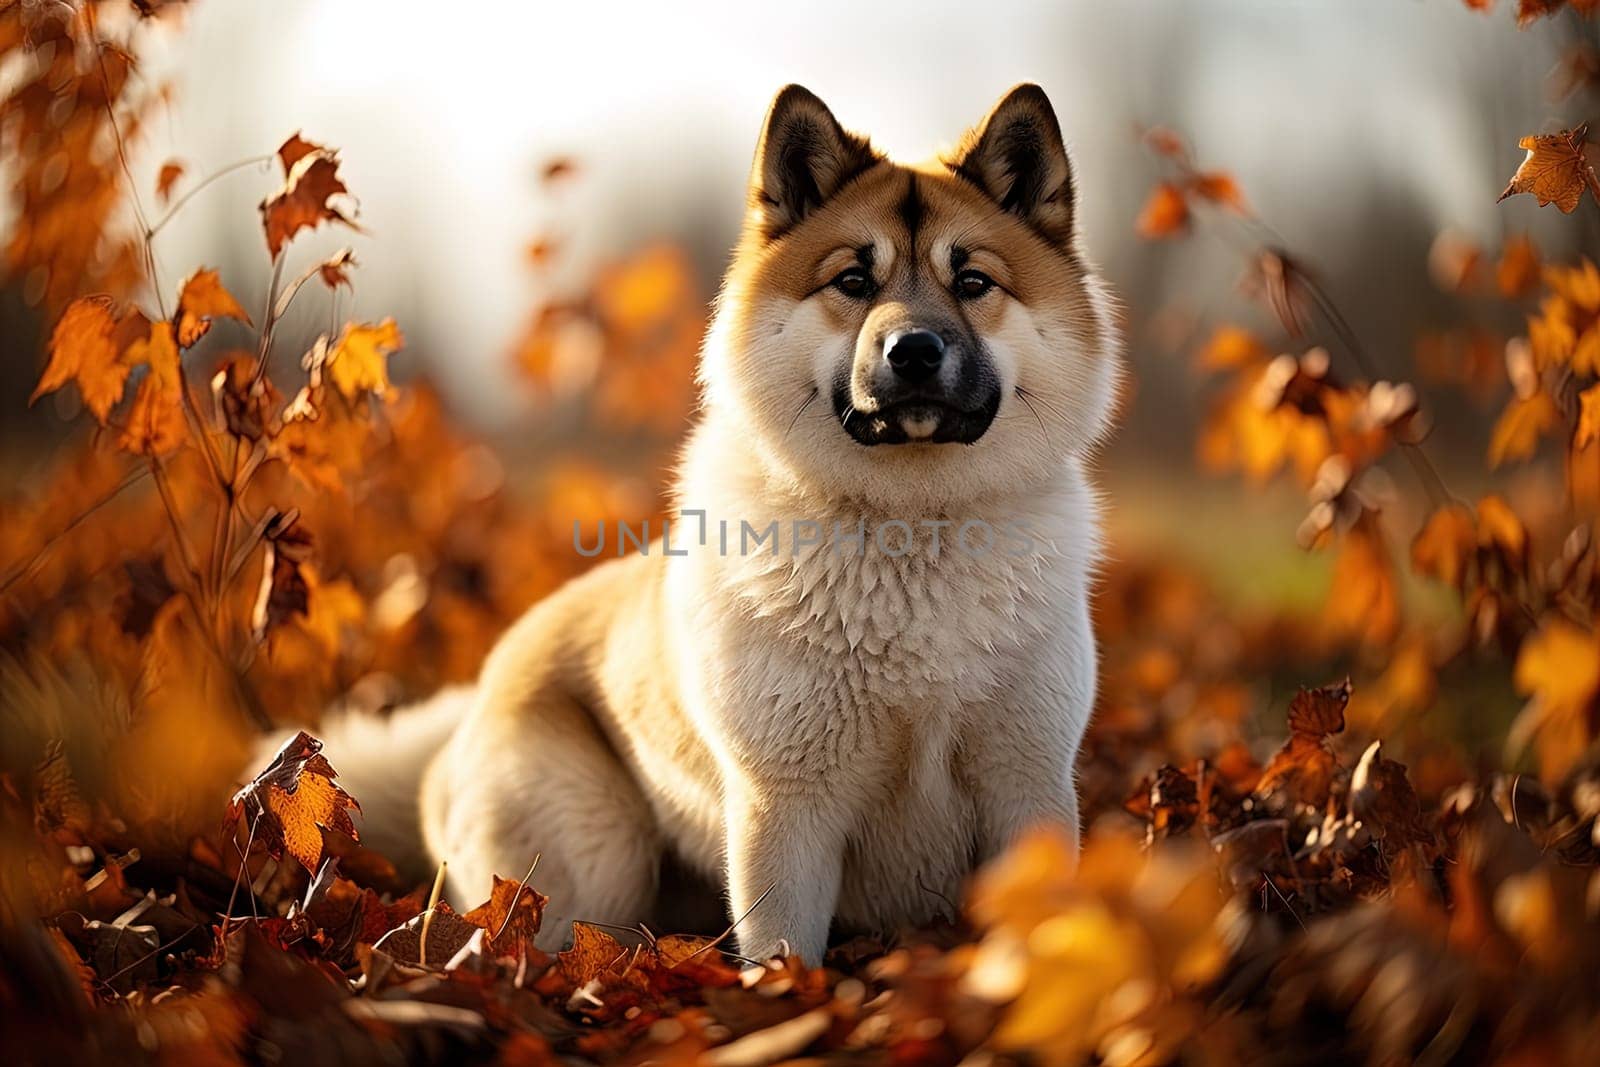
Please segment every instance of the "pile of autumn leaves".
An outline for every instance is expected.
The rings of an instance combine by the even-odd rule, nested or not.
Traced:
[[[739,959],[733,941],[575,924],[570,949],[551,955],[533,947],[544,914],[537,869],[497,880],[490,899],[460,914],[422,888],[397,886],[393,868],[355,843],[350,798],[318,741],[300,733],[229,804],[221,839],[197,839],[177,868],[109,856],[73,908],[7,937],[10,946],[38,940],[40,953],[0,991],[15,1026],[17,1045],[36,1057],[109,1055],[165,1063],[379,1058],[514,1063],[589,1062],[775,1063],[806,1055],[915,1064],[953,1063],[977,1051],[1058,1063],[1262,1062],[1441,1059],[1578,1063],[1600,1034],[1593,968],[1600,964],[1600,928],[1592,917],[1600,887],[1600,769],[1588,768],[1555,792],[1510,774],[1459,785],[1424,804],[1380,742],[1344,738],[1350,683],[1299,692],[1288,708],[1288,739],[1262,764],[1240,742],[1183,766],[1163,765],[1128,797],[1121,816],[1102,811],[1075,872],[1071,846],[1050,831],[1028,837],[975,878],[962,926],[836,945],[822,968]]]

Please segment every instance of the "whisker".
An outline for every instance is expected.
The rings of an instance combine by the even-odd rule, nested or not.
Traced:
[[[1022,388],[1018,387],[1014,390],[1018,398],[1026,405],[1038,424],[1046,444],[1050,446],[1050,439],[1048,431],[1026,393]]]
[[[842,428],[847,429],[849,420],[857,412],[853,405],[849,405],[842,418],[841,423]]]
[[[819,395],[819,390],[815,387],[813,387],[806,399],[795,413],[786,429],[784,437],[786,438],[793,429],[799,419]]]
[[[1021,386],[1016,386],[1015,391],[1019,397],[1025,401],[1036,401],[1057,417],[1065,421],[1071,421],[1066,413],[1059,407],[1037,394]]]

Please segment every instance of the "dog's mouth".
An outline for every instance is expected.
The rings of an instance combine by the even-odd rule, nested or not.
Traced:
[[[881,405],[870,411],[862,411],[852,403],[847,389],[835,389],[833,399],[835,414],[844,430],[858,443],[867,446],[885,445],[975,443],[986,433],[998,413],[1000,398],[998,390],[991,391],[977,407],[963,408],[937,397],[912,397]]]

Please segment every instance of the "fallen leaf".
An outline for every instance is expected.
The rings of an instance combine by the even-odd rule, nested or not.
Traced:
[[[534,940],[540,929],[543,911],[549,900],[526,884],[495,875],[490,900],[461,916],[466,921],[486,930],[488,950],[495,956],[522,959],[535,953]]]
[[[272,856],[291,855],[309,871],[319,870],[323,856],[322,830],[327,828],[359,841],[350,813],[360,810],[358,802],[333,781],[338,774],[322,753],[323,742],[302,731],[285,742],[268,766],[230,800],[223,831],[231,833],[244,818]]]

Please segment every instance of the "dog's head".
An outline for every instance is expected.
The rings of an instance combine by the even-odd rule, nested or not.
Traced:
[[[767,458],[806,485],[836,496],[889,504],[948,506],[990,491],[1035,485],[1099,439],[1108,421],[1119,371],[1107,298],[1078,247],[1073,179],[1058,122],[1042,89],[1025,84],[1010,91],[951,154],[933,163],[906,166],[885,159],[863,138],[844,130],[823,102],[799,85],[784,88],[773,101],[758,145],[743,236],[723,291],[701,375],[713,417],[740,425]]]

